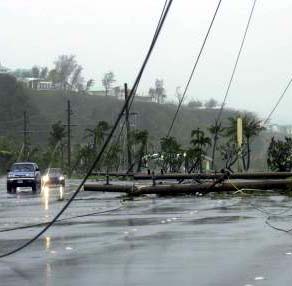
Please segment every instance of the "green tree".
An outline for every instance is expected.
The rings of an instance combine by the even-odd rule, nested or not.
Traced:
[[[109,72],[105,74],[104,75],[104,76],[102,80],[102,85],[104,86],[105,90],[105,95],[108,96],[108,94],[111,88],[112,88],[112,84],[116,81],[115,78],[115,76],[113,72]]]
[[[225,164],[224,168],[233,172],[232,168],[233,166],[238,160],[239,155],[241,150],[240,149],[236,143],[230,141],[223,144],[220,146],[219,147],[220,153]]]
[[[40,72],[40,75],[39,75],[41,79],[46,80],[48,76],[48,73],[49,71],[47,67],[43,67]]]
[[[137,172],[141,172],[142,162],[143,157],[146,153],[146,149],[148,140],[148,135],[149,135],[147,130],[133,130],[130,135],[131,141],[131,146],[135,145],[139,146],[138,149],[137,153],[135,155],[135,160],[137,163]]]
[[[241,157],[244,170],[248,171],[250,167],[251,155],[251,143],[253,138],[259,135],[259,133],[266,129],[261,125],[261,121],[259,120],[253,115],[245,113],[242,117],[243,140],[242,148],[241,153],[242,153]],[[237,137],[237,120],[238,116],[236,117],[232,117],[228,118],[229,122],[229,127],[228,125],[225,129],[225,133],[227,137],[228,137],[230,141],[236,143]]]
[[[198,169],[201,173],[202,171],[202,165],[204,157],[205,156],[207,155],[207,148],[212,145],[211,144],[211,139],[205,135],[204,131],[203,131],[198,128],[196,129],[191,131],[191,139],[190,144],[191,142],[191,146],[187,151],[187,160],[189,164],[191,161],[191,167],[188,171],[190,172],[196,169]]]
[[[0,174],[6,173],[6,171],[15,160],[16,160],[18,151],[18,147],[14,139],[4,136],[0,136]]]
[[[204,105],[205,107],[205,108],[209,109],[216,108],[214,107],[218,106],[218,102],[216,100],[211,98],[210,100],[206,101]]]
[[[188,107],[194,109],[198,109],[202,107],[203,105],[203,103],[201,101],[197,100],[192,100],[194,101],[190,101],[188,104]]]
[[[33,66],[31,70],[32,77],[35,78],[39,78],[40,76],[40,68],[37,66]]]
[[[243,133],[246,143],[245,141],[246,147],[246,156],[243,156],[243,164],[245,171],[249,170],[250,166],[251,156],[251,145],[252,139],[260,134],[265,128],[266,127],[262,126],[261,121],[254,117],[248,116],[250,115],[245,114],[243,118]]]
[[[64,125],[63,125],[61,121],[57,121],[59,122],[53,123],[51,128],[49,140],[49,151],[52,163],[53,163],[62,167],[63,169],[64,165],[64,143],[63,141],[67,134],[66,133],[66,129]]]
[[[183,151],[181,148],[180,144],[178,143],[174,137],[162,137],[160,140],[161,149],[161,153],[163,160],[163,171],[165,172],[169,171],[170,172],[178,172],[183,161],[181,155]]]
[[[78,66],[74,55],[60,55],[54,64],[55,64],[55,69],[56,76],[55,80],[60,84],[61,88],[61,89],[65,90],[68,88],[68,84],[71,76],[77,67]]]
[[[97,151],[97,148],[100,144],[104,142],[105,137],[110,129],[111,129],[111,127],[108,122],[104,121],[99,121],[97,125],[92,129],[88,128],[85,130],[87,134],[85,137],[86,138],[90,138],[92,143],[91,144],[92,148],[96,154]]]
[[[0,111],[1,119],[7,121],[19,118],[23,118],[23,112],[27,110],[31,114],[35,112],[35,108],[34,107],[29,99],[27,90],[22,84],[17,81],[15,77],[8,74],[0,74]]]
[[[286,137],[285,137],[284,141],[280,140],[276,140],[273,136],[272,138],[268,149],[268,156],[267,163],[270,169],[273,171],[286,172],[284,171],[290,172],[292,168],[292,138]]]
[[[156,102],[160,104],[160,103],[164,103],[164,101],[166,97],[165,89],[164,87],[164,83],[162,79],[156,79],[155,82],[155,87],[150,88],[148,93],[149,95],[150,96],[155,99]]]
[[[120,155],[122,151],[122,149],[120,145],[116,143],[115,144],[111,144],[105,157],[103,162],[107,169],[107,171],[118,171],[120,164]]]
[[[64,125],[63,125],[61,121],[59,121],[51,125],[52,130],[50,132],[49,143],[51,146],[55,146],[59,143],[65,138],[66,134],[66,129]]]

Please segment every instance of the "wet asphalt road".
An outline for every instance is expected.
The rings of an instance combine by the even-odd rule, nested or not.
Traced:
[[[146,197],[128,201],[121,200],[120,194],[111,194],[82,192],[62,217],[68,219],[58,223],[32,245],[17,254],[0,260],[0,285],[65,285],[168,285],[231,285],[292,285],[292,275],[290,271],[292,265],[292,235],[274,230],[265,224],[267,215],[257,210],[251,203],[269,212],[278,213],[284,210],[289,211],[280,217],[272,217],[270,221],[277,227],[288,228],[292,227],[292,211],[287,208],[292,207],[292,198],[273,194],[262,197],[257,196],[235,197],[231,195],[224,197],[180,197],[172,198]],[[5,231],[13,228],[45,222],[52,218],[63,205],[77,185],[78,181],[70,181],[60,195],[60,188],[52,188],[36,195],[23,190],[14,195],[7,195],[5,187],[5,181],[2,177],[0,184],[0,253],[2,254],[22,244],[43,228],[35,225],[30,228]],[[90,216],[69,218],[89,213],[96,213]]]

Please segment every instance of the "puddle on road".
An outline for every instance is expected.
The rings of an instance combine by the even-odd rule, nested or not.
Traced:
[[[189,220],[184,223],[188,224],[216,224],[231,223],[244,220],[253,219],[253,217],[245,216],[218,216],[214,217],[208,217],[195,219]]]

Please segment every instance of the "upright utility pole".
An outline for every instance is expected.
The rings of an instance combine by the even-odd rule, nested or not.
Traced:
[[[28,151],[28,139],[27,135],[29,131],[28,130],[28,122],[27,113],[28,112],[24,111],[23,118],[23,154],[25,159],[27,159]]]
[[[71,109],[70,100],[68,100],[67,103],[67,141],[67,150],[68,168],[68,175],[70,178],[71,174],[71,116],[73,113]]]
[[[129,104],[126,105],[125,114],[126,129],[127,147],[127,153],[128,167],[128,171],[130,172],[132,168],[132,158],[131,153],[130,136],[130,130],[129,113]],[[124,84],[125,101],[127,101],[128,95],[128,90],[127,83]]]

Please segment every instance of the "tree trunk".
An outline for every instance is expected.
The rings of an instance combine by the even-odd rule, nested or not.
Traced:
[[[250,167],[251,152],[250,145],[250,139],[251,138],[247,137],[247,163],[246,170],[244,171],[248,171]]]
[[[213,141],[212,157],[212,160],[211,169],[214,170],[215,164],[214,160],[215,162],[216,147],[218,139],[218,137],[216,133],[215,133]]]

